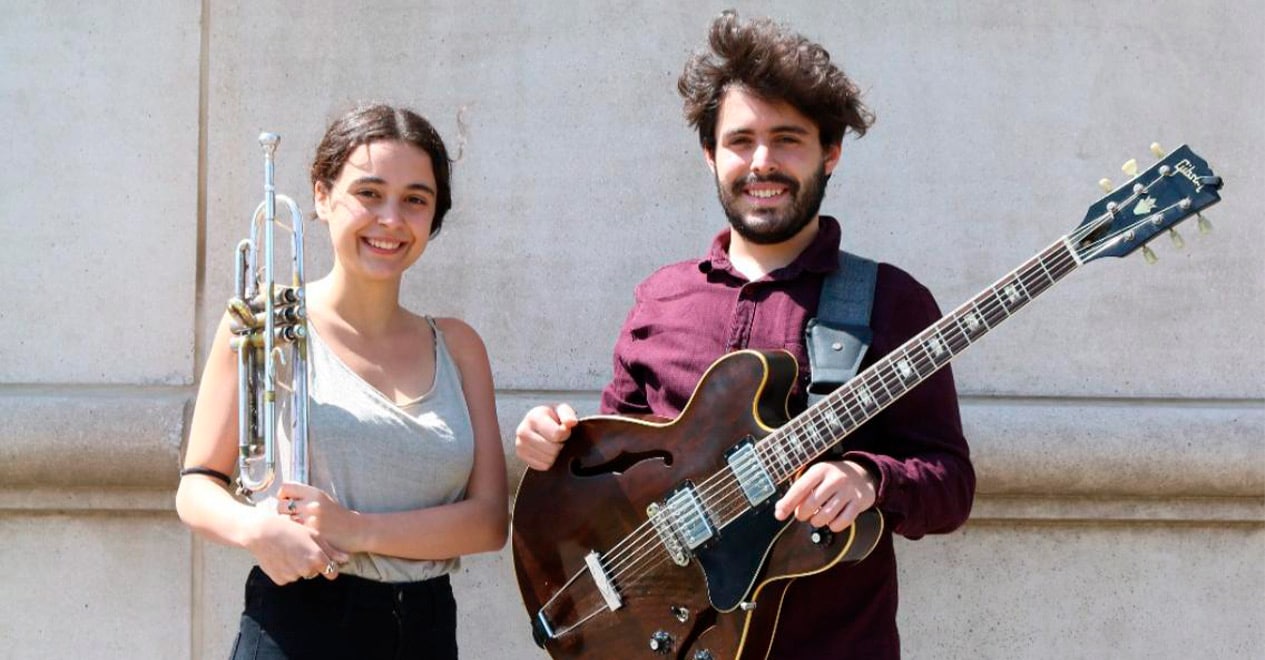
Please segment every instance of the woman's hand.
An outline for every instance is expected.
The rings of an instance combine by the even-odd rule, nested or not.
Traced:
[[[264,509],[255,509],[251,534],[246,545],[266,575],[280,586],[301,579],[311,578],[321,575],[328,579],[334,579],[338,573],[338,565],[348,560],[350,556],[320,537],[318,533],[289,518]]]
[[[315,533],[317,538],[326,543],[351,552],[359,551],[362,545],[359,536],[360,529],[358,513],[344,507],[323,491],[312,486],[293,482],[284,482],[278,492],[277,511]]]

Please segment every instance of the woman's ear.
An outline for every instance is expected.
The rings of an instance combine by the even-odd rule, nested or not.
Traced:
[[[327,184],[322,181],[318,181],[314,184],[313,191],[313,195],[315,203],[316,217],[323,221],[327,221],[329,212],[329,190]]]

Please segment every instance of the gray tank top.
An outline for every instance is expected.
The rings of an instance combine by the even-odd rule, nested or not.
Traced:
[[[311,483],[348,508],[366,513],[414,510],[462,500],[473,465],[473,432],[458,370],[433,319],[425,317],[435,337],[435,373],[433,387],[419,399],[399,406],[355,373],[333,353],[309,323],[309,426]],[[420,581],[452,572],[459,566],[458,558],[439,560],[413,560],[359,552],[339,572],[384,582]],[[288,465],[288,456],[282,456],[282,465]],[[281,444],[283,455],[289,442]]]

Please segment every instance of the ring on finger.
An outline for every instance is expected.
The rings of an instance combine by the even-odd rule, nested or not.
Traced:
[[[287,511],[289,515],[294,516],[297,512],[297,505],[295,500],[292,499],[287,501]]]
[[[323,570],[323,573],[328,576],[328,575],[332,575],[336,572],[337,566],[335,562],[331,560],[332,561],[328,561]]]

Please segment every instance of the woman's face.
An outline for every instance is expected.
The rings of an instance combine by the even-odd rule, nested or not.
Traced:
[[[350,275],[374,280],[398,278],[421,256],[428,242],[435,211],[437,188],[431,159],[427,153],[411,143],[392,140],[382,140],[359,146],[350,154],[332,185],[316,183],[314,193],[318,217],[328,224],[335,254],[335,269],[340,268]]]

